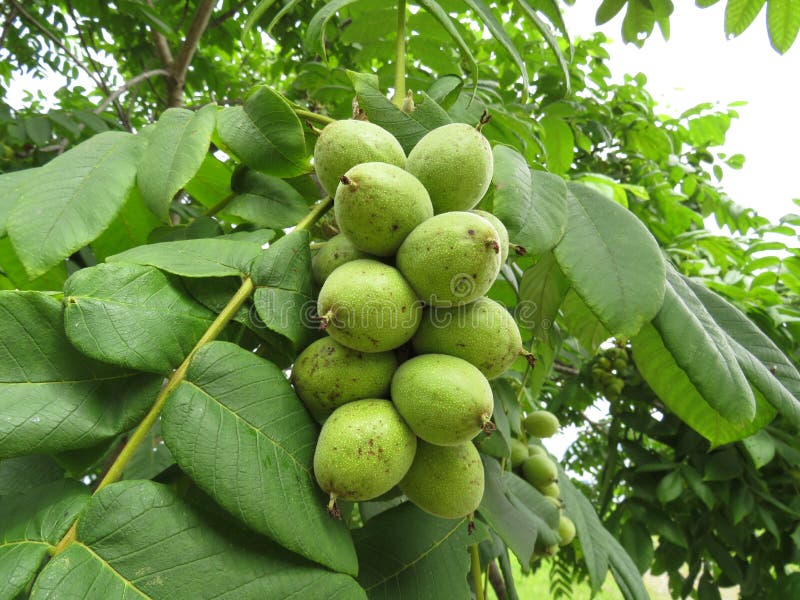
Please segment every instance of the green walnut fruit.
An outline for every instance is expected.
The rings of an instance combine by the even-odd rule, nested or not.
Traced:
[[[368,162],[354,166],[342,176],[335,194],[334,213],[340,229],[360,250],[379,256],[393,256],[408,234],[421,223],[433,216],[433,209],[426,188],[412,175],[395,165],[378,162]]]
[[[490,185],[493,173],[493,157],[490,144],[480,131],[466,124],[452,123],[432,130],[422,138],[410,152],[406,164],[406,169],[420,180],[429,192],[436,214],[452,211],[469,210],[479,203]]]
[[[401,491],[416,505],[423,510],[435,516],[448,519],[463,517],[476,510],[481,502],[484,490],[484,472],[479,453],[471,442],[446,447],[433,445],[419,440],[416,455],[410,469],[399,484]]]
[[[360,251],[345,235],[339,234],[333,237],[323,244],[313,257],[311,262],[312,274],[314,279],[318,286],[322,286],[327,278],[335,269],[344,264],[354,260],[372,258],[368,253]]]
[[[597,362],[598,367],[603,370],[607,370],[611,369],[611,362],[608,358],[603,356],[598,359]]]
[[[494,227],[498,234],[501,248],[501,263],[505,263],[509,254],[510,242],[508,231],[503,223],[494,215],[486,211],[475,209],[470,211],[471,212],[480,216],[487,220]]]
[[[398,251],[396,259],[397,266],[423,301],[432,306],[455,306],[469,303],[484,295],[495,281],[501,265],[499,236],[493,226],[480,216],[467,212],[450,212],[435,216],[422,223],[408,235]]]
[[[320,183],[327,194],[332,197],[335,195],[340,179],[349,169],[361,163],[377,161],[404,167],[406,160],[403,148],[394,136],[382,128],[372,123],[358,120],[340,120],[327,125],[321,132],[314,149],[314,167]]]
[[[559,497],[558,496],[554,497],[553,496],[545,495],[544,497],[546,501],[547,501],[553,506],[557,509],[559,509],[563,508],[563,504]]]
[[[537,488],[545,497],[560,498],[560,489],[557,483],[551,482],[547,484]]]
[[[316,447],[313,464],[315,477],[320,487],[331,496],[331,509],[337,498],[354,501],[363,501],[372,499],[388,491],[400,482],[413,462],[417,444],[416,437],[400,416],[390,401],[378,399],[364,399],[343,405],[334,411],[323,426]]]
[[[547,451],[543,447],[536,445],[529,445],[528,450],[529,456],[533,457],[534,456],[540,456],[549,457]]]
[[[526,431],[531,435],[538,438],[547,438],[551,437],[557,433],[560,426],[560,424],[556,416],[548,411],[534,411],[525,417],[524,424]]]
[[[374,260],[355,260],[342,265],[330,274],[319,293],[317,308],[321,325],[335,340],[346,347],[364,352],[382,352],[394,349],[408,341],[416,331],[421,319],[422,307],[413,290],[397,269]]]
[[[576,533],[576,528],[574,522],[566,516],[560,515],[558,530],[560,539],[559,545],[564,546],[568,545],[574,540]]]
[[[528,482],[537,487],[542,487],[556,481],[558,474],[557,465],[547,456],[536,455],[530,457],[522,463],[522,467],[523,475]]]
[[[439,445],[457,445],[472,439],[489,423],[493,409],[493,397],[489,383],[477,368],[462,359],[442,354],[426,354],[407,360],[397,369],[391,383],[391,396],[398,410],[414,432],[425,441]]]
[[[628,363],[626,360],[622,359],[615,359],[613,363],[614,370],[621,371],[628,367]]]
[[[504,373],[520,354],[529,355],[523,348],[519,331],[513,317],[502,305],[486,297],[482,297],[467,305],[455,307],[429,307],[424,310],[421,325],[412,339],[413,347],[418,354],[439,353],[458,357],[468,361],[479,369],[488,379],[492,379]]]
[[[367,398],[388,398],[391,379],[397,367],[397,359],[393,352],[363,353],[343,346],[330,337],[325,337],[312,343],[299,355],[293,367],[291,379],[297,394],[314,417],[319,420],[323,420],[338,407],[352,401]]]
[[[525,443],[515,438],[512,438],[511,443],[511,451],[510,458],[512,467],[518,467],[521,463],[529,457],[528,448]]]

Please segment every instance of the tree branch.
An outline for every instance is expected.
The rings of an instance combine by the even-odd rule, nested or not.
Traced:
[[[165,69],[170,70],[173,65],[173,57],[167,41],[164,35],[151,27],[151,36],[153,40],[159,60]],[[155,9],[152,0],[146,0],[147,5],[151,8]]]
[[[173,64],[172,73],[174,80],[174,85],[170,91],[168,101],[170,106],[182,106],[186,74],[196,51],[201,37],[207,28],[216,0],[202,0],[198,7],[190,26],[186,38],[179,51],[178,55]]]
[[[171,74],[165,69],[154,69],[142,73],[132,78],[126,82],[109,95],[94,111],[97,114],[102,113],[107,107],[111,103],[116,101],[118,97],[132,87],[148,78],[160,75],[167,77]]]
[[[0,33],[0,49],[4,46],[5,41],[12,24],[17,15],[16,7],[12,7],[5,19],[3,25],[2,33]]]

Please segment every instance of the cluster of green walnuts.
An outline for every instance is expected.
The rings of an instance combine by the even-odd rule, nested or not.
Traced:
[[[323,424],[315,451],[314,471],[318,484],[330,497],[329,511],[337,513],[336,500],[365,501],[379,497],[396,487],[423,511],[444,518],[462,518],[477,509],[484,492],[484,467],[472,440],[480,431],[492,428],[493,395],[488,380],[504,372],[523,351],[521,338],[514,319],[504,307],[485,297],[508,254],[508,234],[502,223],[489,213],[473,210],[486,192],[492,179],[493,159],[490,145],[479,130],[466,124],[448,124],[426,134],[406,156],[398,140],[375,123],[344,119],[323,128],[314,150],[315,170],[325,191],[334,198],[334,215],[340,233],[324,243],[312,260],[313,274],[318,285],[317,318],[327,335],[308,346],[295,362],[291,378],[297,393],[312,415]]]
[[[558,485],[558,467],[543,446],[533,443],[528,444],[516,438],[511,442],[511,459],[512,467],[520,472],[526,480],[539,490],[559,511],[563,511],[563,503],[560,497],[560,489]],[[560,424],[556,416],[547,411],[539,410],[528,414],[523,422],[526,433],[535,438],[550,438],[558,432]],[[576,534],[576,529],[572,520],[561,512],[559,522],[560,545],[565,546],[572,542]],[[544,556],[553,556],[558,550],[558,545],[546,546],[537,544],[532,562]]]
[[[641,376],[632,361],[627,347],[624,342],[618,342],[613,346],[606,349],[596,355],[591,365],[592,380],[595,389],[610,401],[618,400],[625,386],[634,386],[642,383]]]

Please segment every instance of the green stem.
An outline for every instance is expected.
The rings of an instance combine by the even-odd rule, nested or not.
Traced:
[[[300,118],[326,125],[335,122],[335,119],[309,111],[297,108],[295,108],[294,111],[296,115]]]
[[[228,206],[235,197],[236,195],[235,193],[231,193],[220,201],[208,209],[204,214],[206,216],[212,216],[218,213]]]
[[[398,107],[402,106],[403,101],[406,95],[405,86],[406,52],[406,0],[398,0],[398,13],[396,37],[395,74],[393,103]]]
[[[473,543],[470,547],[471,563],[471,572],[476,596],[476,600],[484,600],[483,585],[481,574],[480,561],[478,549],[478,545]]]
[[[94,493],[119,480],[125,468],[138,448],[146,438],[149,431],[157,420],[169,395],[184,379],[190,363],[196,352],[204,345],[215,340],[255,290],[255,286],[250,278],[246,276],[241,286],[198,341],[180,365],[171,375],[159,393],[153,405],[128,440],[120,453],[111,465],[95,489]],[[327,198],[314,206],[310,213],[298,223],[295,230],[309,229],[330,207],[333,199]],[[76,539],[77,523],[76,520],[68,531],[56,546],[52,553],[54,557],[61,553]]]

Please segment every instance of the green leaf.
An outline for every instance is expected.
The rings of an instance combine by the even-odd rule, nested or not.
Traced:
[[[637,567],[620,543],[604,528],[591,504],[576,488],[562,471],[559,477],[559,485],[565,506],[565,514],[575,522],[578,537],[590,577],[593,591],[597,591],[603,586],[608,569],[610,569],[625,599],[650,600]]]
[[[213,207],[230,195],[231,191],[231,185],[232,169],[230,165],[222,162],[211,154],[207,154],[204,159],[199,169],[194,176],[184,187],[185,191],[200,203],[209,208]]]
[[[658,484],[656,488],[656,494],[660,502],[666,504],[678,498],[683,491],[683,482],[680,471],[676,470],[664,476]]]
[[[134,183],[141,143],[132,134],[118,132],[107,132],[93,137],[54,159],[30,178],[20,191],[15,205],[8,216],[7,228],[16,253],[29,275],[33,277],[43,274],[73,253],[94,240],[109,226],[124,204]]]
[[[700,393],[666,347],[657,329],[649,324],[644,326],[632,341],[633,356],[637,366],[643,377],[666,406],[691,427],[711,442],[713,447],[742,439],[756,432],[772,419],[774,411],[758,393],[756,397],[756,418],[752,421],[744,423],[738,420],[734,422],[729,421],[719,414]]]
[[[150,372],[166,373],[180,364],[214,320],[215,314],[194,301],[187,295],[178,281],[151,267],[136,265],[111,263],[81,270],[72,275],[65,284],[64,293],[66,305],[64,323],[70,341],[85,354],[102,361]]]
[[[627,0],[603,0],[596,13],[595,20],[596,25],[601,25],[606,23],[615,17],[627,3]]]
[[[37,487],[22,495],[0,497],[0,598],[15,598],[24,591],[39,569],[43,561],[87,504],[91,493],[87,487],[71,480],[63,480]]]
[[[394,135],[400,143],[407,154],[423,136],[433,129],[452,122],[448,114],[430,98],[424,95],[424,101],[417,105],[414,111],[409,114],[402,111],[389,100],[380,89],[377,76],[370,74],[365,74],[348,71],[347,73],[353,85],[360,108],[364,110],[370,121],[382,127]]]
[[[258,21],[270,7],[274,4],[275,0],[261,0],[249,13],[242,29],[241,35],[241,39],[245,46],[249,48],[253,44],[248,43],[249,37],[248,35]]]
[[[518,322],[523,326],[531,330],[536,338],[540,340],[548,339],[562,303],[569,289],[569,282],[561,271],[551,251],[547,252],[540,257],[536,264],[525,271],[520,282],[519,291],[520,300],[515,311]]]
[[[771,462],[775,455],[776,450],[774,441],[770,434],[762,430],[751,436],[742,440],[743,445],[748,454],[751,458],[756,469],[760,469],[764,466]]]
[[[506,31],[504,26],[497,18],[488,5],[481,0],[465,0],[465,3],[473,10],[494,37],[507,52],[516,65],[522,77],[522,102],[524,103],[528,100],[529,86],[529,80],[527,68],[525,62],[513,41]]]
[[[282,238],[273,244],[254,261],[252,268],[252,279],[257,288],[253,300],[260,320],[258,324],[286,338],[297,352],[305,346],[316,336],[316,329],[311,325],[316,305],[313,298],[313,285],[310,266],[311,258],[309,246],[310,236],[307,231],[296,231]]]
[[[555,544],[559,541],[554,531],[557,527],[558,512],[542,495],[526,482],[514,474],[501,472],[499,463],[495,460],[484,456],[485,491],[478,512],[516,556],[522,565],[527,565],[532,557],[537,540],[541,538],[542,544],[546,546]]]
[[[163,271],[186,277],[211,277],[246,276],[250,270],[250,264],[263,250],[259,243],[222,238],[210,238],[157,243],[140,246],[112,256],[107,259],[109,263],[124,263],[153,266]]]
[[[765,0],[728,0],[725,10],[725,30],[726,36],[738,36],[746,30],[754,20],[765,4]]]
[[[573,161],[575,141],[572,129],[563,119],[557,116],[546,116],[539,122],[543,130],[543,142],[545,147],[547,168],[550,172],[556,174],[565,174],[570,170]]]
[[[184,380],[170,396],[162,414],[163,437],[178,465],[224,508],[255,530],[270,537],[286,548],[337,571],[355,574],[358,568],[350,535],[342,522],[331,518],[326,511],[326,499],[314,480],[312,464],[318,429],[282,373],[276,366],[237,346],[223,342],[213,342],[202,347],[194,356]],[[198,452],[198,440],[202,440],[203,450]]]
[[[625,17],[623,21],[622,28],[623,41],[627,43],[632,43],[641,48],[645,40],[651,33],[655,24],[656,19],[650,0],[628,0],[628,5]]]
[[[527,251],[533,254],[541,254],[553,248],[563,236],[567,223],[567,192],[565,183],[561,178],[544,172],[531,169],[522,155],[509,147],[497,145],[493,148],[494,160],[493,184],[494,188],[493,211],[506,226],[512,241],[525,247]]]
[[[0,460],[0,496],[7,495],[16,495],[24,493],[40,485],[63,479],[64,471],[52,458],[46,455],[29,455]]]
[[[310,170],[305,141],[303,126],[290,105],[280,94],[265,86],[257,86],[246,100],[243,106],[235,106],[226,108],[217,113],[217,123],[218,133],[223,142],[245,165],[266,174],[284,178],[300,175]]]
[[[570,289],[566,294],[562,303],[562,309],[565,323],[570,335],[574,336],[579,342],[590,354],[594,354],[601,344],[612,336],[581,299],[575,291]]]
[[[91,245],[93,251],[98,262],[103,262],[109,256],[146,243],[150,232],[161,224],[153,213],[145,205],[138,188],[134,187],[124,205],[113,221]]]
[[[554,251],[556,259],[576,292],[612,335],[619,337],[633,336],[642,325],[654,317],[662,306],[665,290],[665,269],[660,250],[655,240],[643,224],[632,213],[594,190],[580,184],[570,183],[568,187],[568,208],[567,229]]]
[[[418,4],[424,8],[445,30],[450,36],[459,48],[462,58],[469,65],[472,76],[473,84],[473,97],[477,89],[478,81],[478,66],[469,46],[464,40],[448,14],[435,0],[418,0]]]
[[[652,564],[654,556],[653,540],[647,527],[644,523],[632,520],[628,520],[621,529],[620,542],[627,553],[635,563],[641,575],[648,571]]]
[[[174,459],[163,441],[160,420],[160,418],[150,429],[141,445],[132,455],[122,474],[121,479],[133,480],[138,479],[153,479],[175,463]]]
[[[149,136],[147,146],[143,153],[137,169],[137,184],[142,193],[143,200],[150,210],[164,222],[168,221],[170,205],[175,194],[185,186],[199,170],[208,151],[211,137],[215,124],[216,105],[210,103],[196,112],[181,108],[168,108],[160,117]]]
[[[533,8],[524,0],[517,0],[517,3],[529,20],[531,20],[536,28],[542,35],[555,56],[564,77],[566,95],[571,94],[571,84],[569,66],[566,58],[561,50],[558,40],[553,33],[549,26],[541,19]]]
[[[714,320],[724,331],[740,366],[751,383],[781,415],[800,428],[800,373],[791,361],[744,313],[704,286],[691,280],[685,280],[691,289],[704,306]]]
[[[325,28],[330,19],[341,9],[358,0],[331,0],[323,5],[321,9],[315,14],[309,22],[306,31],[304,44],[307,51],[311,54],[317,54],[322,57],[323,61],[327,61],[327,57],[325,39]]]
[[[48,291],[61,288],[67,276],[66,262],[62,262],[43,274],[33,278],[29,277],[24,267],[19,260],[8,237],[0,238],[0,268],[12,284],[9,289],[36,290]]]
[[[753,419],[755,412],[755,400],[751,389],[724,334],[692,290],[671,266],[667,271],[667,285],[663,305],[652,323],[676,364],[686,375],[698,392],[715,411],[731,422],[743,424]]]
[[[688,464],[683,464],[680,468],[681,473],[688,486],[697,497],[707,506],[708,510],[712,510],[716,503],[716,499],[710,487],[704,483],[699,473],[692,467]]]
[[[276,229],[283,229],[294,225],[307,215],[308,207],[301,194],[286,181],[244,168],[239,170],[234,174],[231,185],[236,194],[233,199],[221,212],[226,215],[238,217],[259,227],[266,227]]]
[[[169,487],[146,481],[132,481],[113,484],[96,493],[78,524],[77,540],[49,562],[36,580],[30,599],[81,598],[88,600],[131,599],[173,600],[177,598],[206,599],[227,597],[236,598],[300,598],[314,600],[353,600],[365,598],[363,592],[352,578],[316,567],[261,539],[254,539],[252,533],[244,531],[183,500]]]
[[[129,429],[135,425],[154,400],[161,383],[161,377],[126,371],[94,361],[80,354],[69,342],[64,333],[62,307],[58,302],[42,293],[0,291],[0,415],[0,456],[5,457],[89,447]]]
[[[26,183],[39,175],[39,169],[29,169],[25,170],[12,172],[0,175],[0,238],[7,236],[6,225],[9,214],[15,205],[19,197],[21,190]]]
[[[468,545],[483,541],[488,536],[484,528],[479,527],[469,535],[467,518],[451,520],[432,517],[406,502],[369,520],[364,527],[353,532],[360,566],[359,582],[366,591],[370,599],[399,600],[417,598],[468,598],[470,593],[466,578],[469,568]]]

